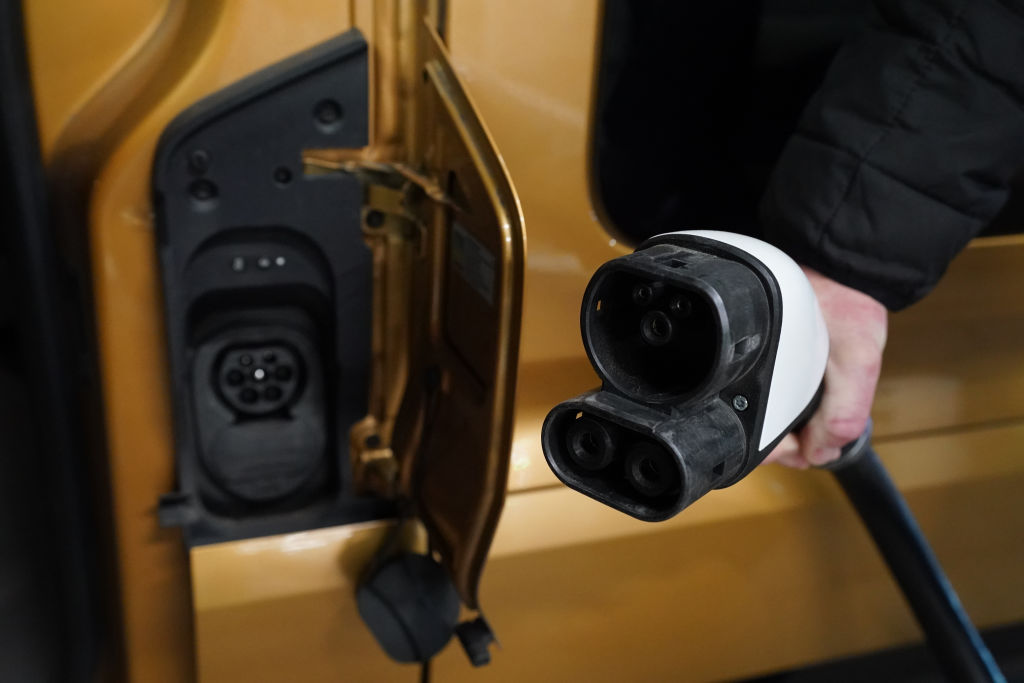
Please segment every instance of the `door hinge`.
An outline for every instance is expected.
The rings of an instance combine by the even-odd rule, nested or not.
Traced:
[[[400,191],[398,206],[390,202],[385,202],[381,207],[376,207],[369,203],[369,208],[376,208],[387,213],[394,212],[407,205],[417,189],[424,195],[435,202],[452,208],[457,211],[464,211],[445,190],[437,179],[423,173],[404,163],[363,159],[353,154],[353,150],[340,149],[336,150],[316,150],[307,152],[302,158],[307,174],[338,172],[352,174],[361,179],[365,186],[386,188]],[[371,195],[367,198],[371,200],[375,198]]]

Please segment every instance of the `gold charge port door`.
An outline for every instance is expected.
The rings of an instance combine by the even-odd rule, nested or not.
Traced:
[[[510,453],[521,312],[525,239],[521,210],[508,173],[488,133],[456,75],[436,34],[424,25],[422,47],[423,62],[417,98],[420,110],[417,146],[422,152],[426,173],[440,182],[448,201],[432,202],[425,216],[422,255],[414,271],[408,384],[395,429],[395,452],[402,462],[402,485],[430,533],[431,542],[468,607],[478,607],[478,581],[504,502]]]
[[[415,40],[397,40],[395,52],[408,68],[386,69],[387,46],[379,46],[376,85],[379,93],[393,93],[405,126],[392,137],[354,159],[339,150],[314,150],[306,155],[306,166],[360,173],[365,181],[364,233],[374,252],[374,362],[369,417],[354,428],[351,440],[355,476],[361,488],[397,498],[409,514],[421,519],[428,532],[430,548],[449,572],[464,603],[478,609],[478,582],[504,502],[508,470],[521,310],[525,240],[521,210],[507,172],[481,119],[451,66],[441,40],[427,21],[409,30]]]

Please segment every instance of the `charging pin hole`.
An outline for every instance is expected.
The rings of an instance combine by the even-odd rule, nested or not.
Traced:
[[[664,312],[660,311],[651,311],[644,316],[641,322],[641,335],[644,341],[652,346],[662,346],[668,343],[672,339],[674,331],[672,322]]]
[[[632,298],[635,304],[643,306],[649,305],[654,300],[654,290],[650,285],[642,283],[634,286],[632,290]]]

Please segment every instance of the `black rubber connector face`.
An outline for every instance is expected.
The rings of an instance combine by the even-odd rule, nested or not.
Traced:
[[[652,346],[659,347],[671,342],[674,334],[673,325],[666,312],[660,311],[652,311],[645,314],[641,322],[641,335],[645,342]]]
[[[584,294],[580,320],[584,347],[603,386],[554,406],[543,424],[541,439],[547,463],[564,484],[596,500],[647,522],[668,519],[713,489],[726,487],[743,477],[764,458],[759,438],[775,350],[775,335],[781,324],[781,302],[775,280],[760,262],[747,253],[711,239],[679,233],[652,240],[633,253],[608,261],[595,272]]]
[[[582,322],[585,344],[599,374],[621,392],[636,399],[652,402],[676,400],[698,390],[707,383],[717,365],[720,323],[715,310],[705,293],[670,280],[633,272],[625,268],[610,267],[594,278],[588,289],[582,313]]]
[[[674,462],[673,457],[658,445],[648,442],[639,442],[630,448],[625,457],[625,475],[628,482],[638,493],[645,497],[656,498],[679,486],[679,466]]]
[[[600,267],[587,286],[581,311],[581,328],[585,349],[597,373],[610,389],[643,404],[680,404],[712,395],[753,368],[763,349],[771,314],[764,285],[750,265],[670,244],[655,244],[609,262]]]
[[[648,306],[654,300],[654,289],[651,285],[644,283],[640,283],[633,286],[632,294],[633,302],[638,305],[643,306]]]
[[[592,412],[585,406],[574,407],[570,402],[557,406],[547,418],[542,431],[542,441],[546,458],[559,479],[578,491],[640,519],[654,521],[667,518],[679,510],[686,502],[685,472],[679,454],[659,436],[643,428],[634,428],[608,416],[604,407]]]
[[[611,435],[606,427],[599,422],[589,417],[579,416],[568,429],[566,437],[567,453],[574,464],[587,471],[594,472],[604,469],[613,461],[615,446]]]

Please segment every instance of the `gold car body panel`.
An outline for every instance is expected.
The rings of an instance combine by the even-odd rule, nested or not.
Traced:
[[[281,681],[414,681],[416,671],[388,660],[356,614],[355,589],[360,574],[392,528],[390,523],[374,522],[199,547],[191,552],[198,677],[201,681],[243,681],[255,683],[277,683]]]
[[[134,12],[121,13],[104,6],[101,18],[92,14],[88,4],[32,3],[27,23],[34,85],[41,94],[66,85],[53,65],[96,58],[93,46],[118,40],[119,29],[137,26],[137,40],[120,40],[124,53],[90,74],[97,80],[82,90],[93,95],[70,111],[47,110],[64,102],[54,94],[37,95],[40,122],[67,121],[61,131],[51,130],[43,137],[52,141],[48,172],[64,191],[76,194],[74,203],[88,227],[105,417],[111,509],[103,515],[113,520],[120,660],[114,667],[127,680],[178,683],[195,678],[195,654],[188,557],[179,531],[159,528],[155,508],[160,494],[174,489],[175,481],[169,390],[150,192],[150,166],[159,135],[173,117],[199,99],[263,67],[351,28],[351,9],[331,0],[305,2],[301,13],[277,3],[172,0],[165,4],[155,27],[138,20]],[[94,34],[67,44],[55,43],[48,21],[73,23],[78,19],[90,21]],[[71,52],[66,60],[42,59],[42,54]]]
[[[919,630],[872,544],[827,473],[790,471],[774,466],[745,479],[728,492],[705,498],[670,522],[646,525],[557,486],[509,495],[483,580],[482,599],[503,646],[489,666],[474,670],[458,647],[451,644],[431,665],[435,681],[587,680],[602,681],[726,680],[919,640]],[[351,606],[352,591],[341,570],[353,552],[340,538],[345,528],[218,545],[193,554],[196,571],[220,580],[195,596],[200,635],[200,669],[203,681],[232,681],[242,671],[248,680],[415,680],[416,668],[392,665],[374,648],[359,650],[368,640]],[[1024,546],[1006,541],[1024,535],[1024,519],[1006,513],[1017,506],[1024,475],[1015,446],[1024,438],[1024,424],[888,442],[884,457],[972,616],[984,626],[1018,621],[1024,609],[1020,586]],[[920,468],[922,458],[933,462],[933,468]],[[965,468],[965,453],[976,454]],[[292,605],[302,604],[301,618]]]
[[[552,404],[597,384],[578,339],[578,308],[584,285],[598,264],[626,250],[602,227],[589,196],[589,128],[600,4],[593,0],[493,2],[449,0],[445,38],[456,69],[480,110],[519,192],[529,234],[508,497],[479,596],[504,647],[488,668],[473,670],[453,644],[434,663],[436,680],[606,680],[727,679],[918,640],[920,635],[873,548],[827,475],[765,467],[729,490],[714,493],[671,522],[652,526],[627,519],[556,484],[539,451],[539,424]],[[249,73],[358,24],[373,41],[373,22],[398,21],[390,2],[317,0],[286,8],[280,3],[189,0],[105,5],[102,18],[95,7],[44,0],[27,4],[29,38],[42,134],[52,173],[80,184],[85,200],[101,356],[124,675],[137,681],[233,680],[413,680],[416,670],[391,664],[373,643],[354,610],[351,571],[386,528],[370,524],[207,546],[186,554],[178,532],[158,528],[154,502],[174,486],[174,466],[149,189],[149,165],[161,129],[185,106]],[[891,318],[890,342],[875,407],[877,445],[973,617],[984,627],[1024,619],[1024,544],[1024,514],[1019,503],[1024,467],[1019,455],[1024,429],[1024,303],[1007,284],[1024,273],[1024,237],[978,239],[955,261],[943,282],[924,302]],[[375,137],[404,124],[388,94],[374,104]],[[51,30],[58,21],[90,27],[89,41]],[[66,63],[82,67],[62,78]]]

